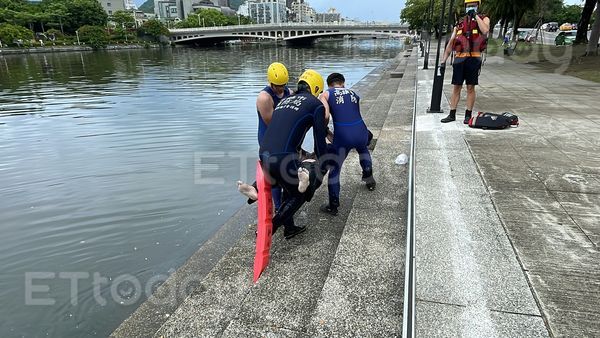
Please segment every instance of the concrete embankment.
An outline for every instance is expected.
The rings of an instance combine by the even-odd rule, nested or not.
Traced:
[[[161,287],[153,298],[145,303],[113,333],[113,337],[139,337],[262,336],[270,334],[294,337],[306,337],[318,335],[351,336],[397,336],[401,335],[406,201],[406,167],[394,165],[394,158],[401,153],[408,153],[416,66],[416,57],[404,57],[411,52],[402,52],[394,59],[372,72],[354,87],[361,97],[363,117],[377,140],[372,153],[376,178],[378,182],[377,190],[369,192],[361,181],[361,173],[357,153],[352,153],[344,164],[340,213],[335,217],[319,213],[318,207],[328,199],[326,185],[321,188],[311,203],[304,206],[297,214],[297,223],[308,226],[306,233],[286,242],[278,232],[274,237],[270,264],[256,284],[252,284],[252,266],[254,254],[254,226],[246,226],[256,215],[251,207],[244,208],[238,215],[241,219],[230,222],[229,228],[242,236],[228,249],[220,260],[210,262],[210,272],[196,268],[207,256],[199,251]],[[188,294],[184,301],[180,297],[166,307],[154,304],[168,295],[173,295],[173,288],[180,294]],[[208,243],[222,250],[227,246],[227,240]],[[190,277],[195,281],[189,290],[177,289],[187,285]],[[390,72],[403,72],[403,77],[390,77]]]
[[[45,53],[70,52],[93,51],[94,49],[88,46],[48,46],[44,47],[22,48],[9,48],[5,47],[0,49],[0,55],[34,54]],[[134,49],[157,48],[161,48],[162,46],[153,44],[149,45],[133,44],[128,45],[110,45],[101,50],[129,50]]]

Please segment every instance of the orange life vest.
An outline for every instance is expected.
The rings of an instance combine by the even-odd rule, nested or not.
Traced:
[[[480,33],[476,18],[475,20],[469,17],[465,17],[458,25],[456,35],[453,46],[453,50],[459,55],[476,56],[480,56],[482,51],[483,53],[487,46],[487,37]],[[486,17],[482,15],[478,15],[482,20]]]

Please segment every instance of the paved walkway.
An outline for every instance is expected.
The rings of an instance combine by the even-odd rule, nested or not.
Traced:
[[[417,242],[417,335],[424,337],[546,337],[548,333],[537,305],[485,186],[465,141],[466,131],[461,123],[441,124],[442,114],[430,114],[426,112],[430,104],[433,70],[419,70],[419,91],[417,116],[416,181],[417,222],[416,226]],[[442,110],[448,111],[447,101],[443,99]]]
[[[600,84],[558,74],[541,72],[534,67],[506,61],[505,65],[498,64],[499,59],[490,59],[481,75],[482,86],[477,108],[490,111],[512,111],[520,117],[521,127],[504,132],[467,131],[465,138],[480,170],[508,234],[549,325],[551,333],[556,336],[600,337],[600,178]]]
[[[596,337],[600,335],[600,177],[600,85],[572,77],[543,72],[530,65],[523,65],[499,58],[489,58],[481,74],[476,110],[499,112],[510,111],[520,116],[520,128],[501,131],[489,131],[470,129],[459,122],[443,125],[438,122],[442,114],[423,115],[418,119],[419,135],[418,160],[425,166],[419,174],[422,200],[437,201],[432,195],[425,195],[424,189],[440,191],[446,198],[434,207],[444,209],[446,220],[456,217],[435,235],[440,240],[432,240],[430,228],[419,227],[421,241],[419,277],[421,294],[440,302],[461,305],[453,311],[464,316],[472,308],[493,324],[485,329],[499,329],[496,333],[501,336],[535,336],[547,334],[571,337]],[[461,335],[471,335],[481,331],[481,322],[467,319],[465,323],[450,322]],[[518,328],[513,324],[502,327],[497,325],[499,316],[518,318],[519,330],[506,332],[506,328]],[[435,267],[452,267],[453,274],[441,274],[430,267],[426,256],[434,255]],[[425,248],[437,249],[445,235],[453,242],[425,255]],[[452,95],[448,71],[445,83],[446,97]],[[429,180],[444,181],[449,178],[455,183],[437,186]],[[427,206],[419,203],[421,216],[427,218]],[[459,281],[452,293],[443,293],[454,281]],[[458,112],[459,121],[464,113],[464,96]],[[550,331],[544,333],[540,313]],[[507,251],[507,234],[514,251]],[[489,257],[479,261],[468,257]],[[491,312],[484,311],[480,305],[488,306]],[[493,202],[493,209],[489,208],[489,196]],[[481,190],[481,177],[486,189]],[[528,283],[532,292],[526,292]],[[520,265],[515,269],[516,259]]]

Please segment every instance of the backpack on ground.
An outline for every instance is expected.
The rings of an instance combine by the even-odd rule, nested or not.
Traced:
[[[510,127],[516,127],[520,124],[517,116],[508,112],[502,114],[498,114],[486,112],[478,112],[477,115],[470,118],[468,125],[473,128],[490,129],[504,129]]]

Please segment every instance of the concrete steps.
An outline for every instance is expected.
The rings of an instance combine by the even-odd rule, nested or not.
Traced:
[[[348,261],[354,254],[345,255],[351,244],[363,237],[373,242],[368,247],[373,249],[376,256],[386,254],[395,260],[382,263],[395,271],[402,266],[402,239],[397,235],[394,227],[387,238],[398,238],[384,242],[384,248],[370,232],[374,226],[364,227],[365,224],[400,217],[401,209],[377,212],[371,208],[377,205],[393,204],[398,201],[393,194],[405,180],[401,173],[383,162],[394,163],[386,158],[384,152],[397,142],[393,134],[397,131],[383,132],[386,124],[390,123],[389,114],[396,115],[392,108],[398,99],[398,86],[403,79],[393,79],[389,77],[389,71],[396,68],[402,60],[401,55],[385,67],[381,67],[369,75],[374,81],[363,81],[357,90],[363,99],[363,114],[368,125],[376,137],[383,137],[374,152],[377,173],[380,184],[376,192],[367,192],[361,179],[357,153],[352,154],[349,158],[342,177],[342,207],[337,217],[330,217],[318,212],[319,205],[327,200],[327,189],[325,184],[312,201],[297,213],[297,224],[308,224],[309,228],[305,234],[288,241],[282,239],[282,231],[274,235],[270,264],[256,284],[251,283],[254,252],[254,227],[249,227],[245,233],[205,277],[194,280],[194,292],[172,313],[153,337],[227,337],[275,335],[289,337],[311,337],[317,332],[325,332],[314,323],[320,313],[327,309],[318,307],[326,302],[324,295],[331,294],[329,285],[334,282],[333,276],[338,272],[340,264],[349,263],[372,268],[371,255],[354,255],[355,261]],[[394,297],[394,305],[402,301],[395,293],[401,294],[401,279],[394,278],[392,283],[380,284],[381,290],[369,289],[385,304],[390,295]],[[388,185],[390,177],[398,182]],[[390,274],[384,268],[383,278]],[[342,248],[338,248],[342,238],[344,244]],[[354,227],[350,230],[343,230],[349,225]],[[387,226],[380,226],[382,232]],[[366,290],[359,287],[355,291]]]
[[[372,154],[376,179],[385,184],[379,184],[376,191],[371,192],[361,188],[355,198],[326,281],[310,323],[309,332],[316,336],[379,336],[386,337],[401,336],[402,320],[405,232],[406,198],[406,166],[400,167],[394,164],[395,155],[409,152],[409,143],[410,131],[405,130],[410,123],[413,103],[412,90],[415,79],[415,62],[404,63],[398,66],[406,76],[398,86],[396,77],[387,81],[389,92],[384,89],[381,95],[385,99],[378,101],[381,106],[386,105],[390,108],[380,133],[378,142]],[[346,169],[360,169],[356,159],[346,164]]]

